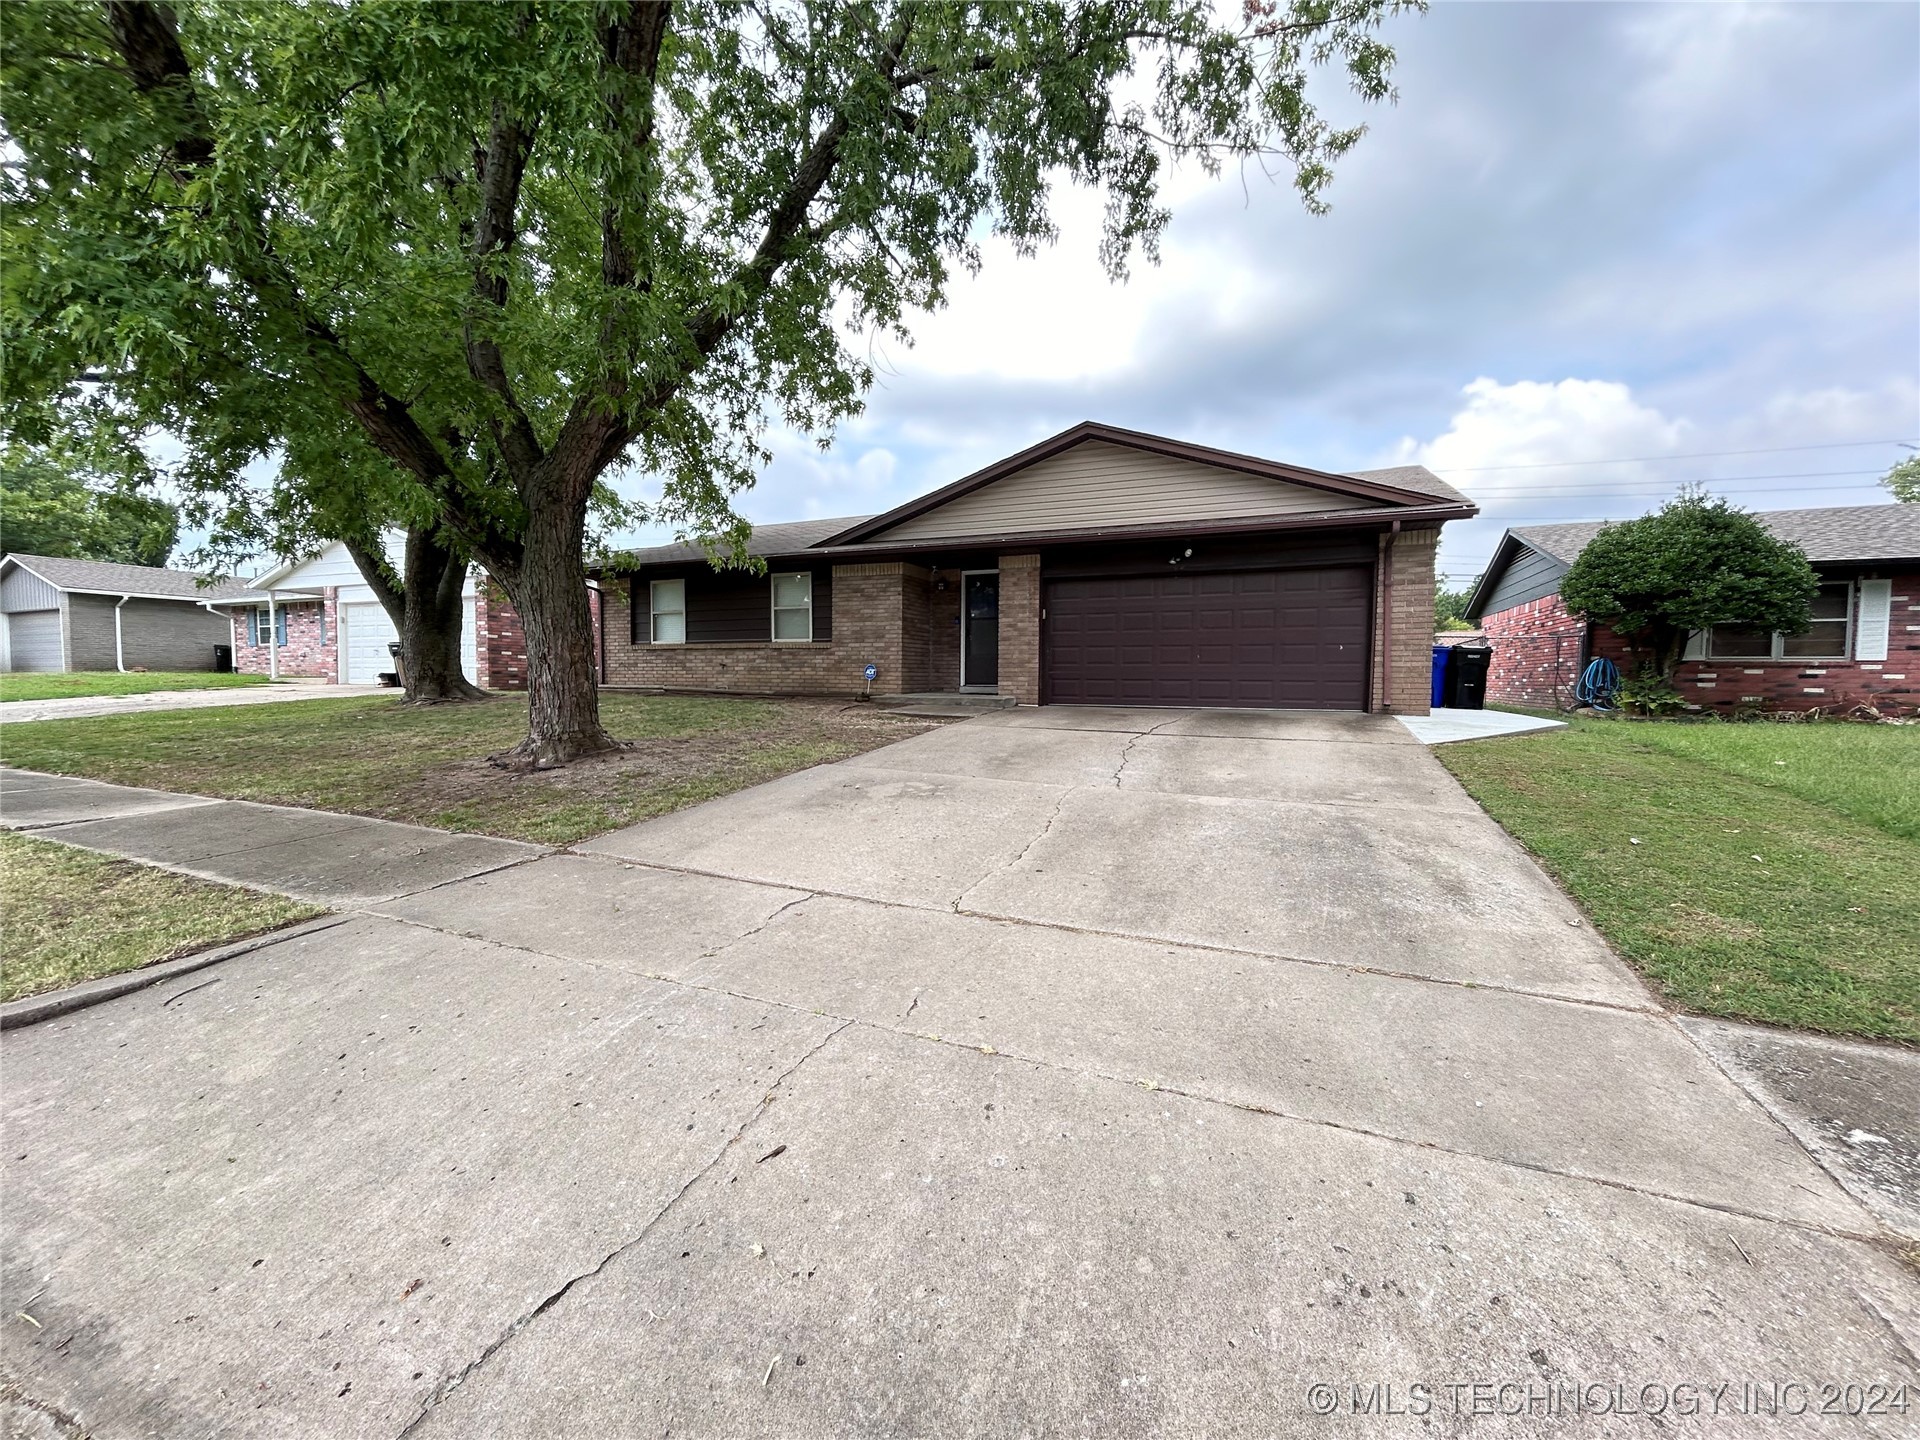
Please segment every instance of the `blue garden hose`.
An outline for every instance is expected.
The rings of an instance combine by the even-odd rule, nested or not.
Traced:
[[[1599,710],[1611,710],[1616,708],[1613,703],[1621,684],[1619,671],[1613,662],[1604,658],[1596,658],[1585,669],[1576,687],[1576,697],[1587,706]]]

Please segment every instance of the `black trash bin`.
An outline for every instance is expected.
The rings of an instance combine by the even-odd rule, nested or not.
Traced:
[[[1483,709],[1492,650],[1487,647],[1454,646],[1448,659],[1445,689],[1445,706],[1452,709]]]
[[[405,684],[404,664],[401,659],[401,647],[397,641],[387,644],[395,668],[389,672],[381,672],[378,678],[381,684],[390,687],[399,687]]]
[[[234,669],[234,654],[232,645],[217,644],[213,647],[213,669],[215,673],[232,673]]]

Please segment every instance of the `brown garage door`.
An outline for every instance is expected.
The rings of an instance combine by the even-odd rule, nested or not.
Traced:
[[[1049,580],[1044,589],[1044,684],[1047,703],[1365,709],[1371,573],[1363,567]]]

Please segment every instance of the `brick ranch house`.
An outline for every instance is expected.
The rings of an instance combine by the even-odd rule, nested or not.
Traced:
[[[1801,548],[1823,582],[1809,630],[1789,635],[1721,625],[1693,635],[1675,680],[1684,697],[1719,713],[1745,709],[1846,709],[1862,703],[1899,713],[1920,711],[1920,505],[1888,504],[1763,512],[1755,517],[1776,536]],[[1627,669],[1630,653],[1619,635],[1570,612],[1559,597],[1560,582],[1582,549],[1603,527],[1603,522],[1579,522],[1507,530],[1466,608],[1467,617],[1482,626],[1493,649],[1487,699],[1536,708],[1571,709],[1577,680],[1589,660],[1604,656]]]
[[[394,668],[388,645],[398,639],[396,628],[360,574],[344,543],[332,542],[318,552],[262,574],[220,606],[230,625],[236,671],[284,678],[310,678],[332,683],[373,684]],[[517,615],[499,588],[475,572],[465,582],[461,664],[468,679],[486,688],[508,690],[526,688],[526,646]],[[598,630],[600,599],[597,590],[589,595]],[[396,540],[390,556],[398,569],[404,556]]]
[[[1478,513],[1468,499],[1420,466],[1339,475],[1087,422],[879,516],[761,525],[748,545],[767,573],[715,569],[697,544],[639,549],[601,576],[606,604],[601,647],[606,685],[710,692],[843,695],[861,690],[871,664],[874,693],[985,692],[1018,702],[1428,711],[1435,549],[1442,524]]]

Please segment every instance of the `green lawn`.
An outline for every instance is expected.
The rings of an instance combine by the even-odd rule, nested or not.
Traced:
[[[1920,1042],[1920,728],[1853,725],[1705,724],[1576,720],[1567,730],[1441,746],[1435,752],[1484,807],[1546,865],[1616,948],[1679,1007],[1703,1013],[1824,1031]]]
[[[929,728],[929,723],[838,701],[773,701],[608,694],[602,700],[603,722],[631,747],[613,756],[535,774],[509,774],[485,764],[486,755],[511,747],[526,731],[525,701],[520,696],[471,705],[408,707],[384,697],[313,700],[291,705],[242,706],[55,721],[8,727],[0,739],[0,758],[14,766],[184,792],[327,809],[562,845],[810,766],[872,749]]]
[[[0,702],[140,694],[161,691],[213,689],[268,684],[267,676],[208,672],[74,672],[70,673],[0,673]]]
[[[176,957],[272,930],[325,912],[297,901],[199,880],[68,846],[0,832],[0,905],[7,917],[4,944],[0,946],[0,1000],[10,1000]]]

